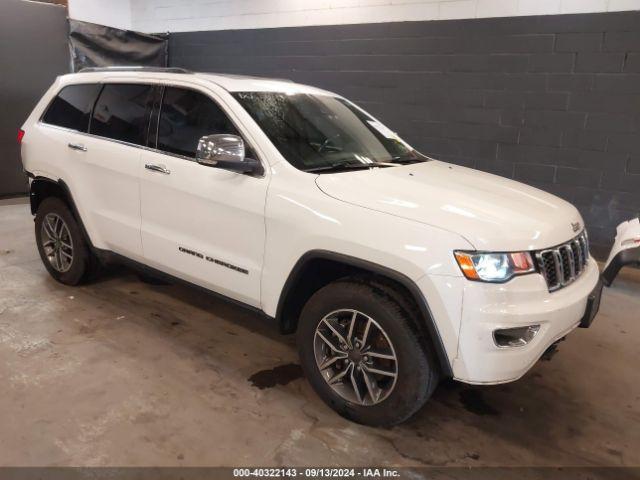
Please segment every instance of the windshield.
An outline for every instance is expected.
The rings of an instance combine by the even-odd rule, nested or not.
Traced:
[[[299,93],[291,94],[276,92],[235,92],[234,96],[259,125],[286,160],[299,169],[305,171],[326,171],[348,167],[357,167],[368,168],[387,163],[410,163],[427,160],[389,129],[344,99],[330,96]]]

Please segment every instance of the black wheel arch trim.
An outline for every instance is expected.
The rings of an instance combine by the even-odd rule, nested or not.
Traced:
[[[640,265],[640,246],[627,248],[618,252],[613,258],[609,264],[604,270],[601,275],[604,283],[608,288],[611,285],[621,269],[627,265],[633,265],[635,264]]]
[[[40,176],[34,176],[31,174],[32,181],[30,187],[30,200],[31,212],[34,216],[37,212],[35,194],[33,191],[34,184],[41,182],[47,182],[58,186],[63,192],[66,200],[71,212],[78,224],[89,248],[95,252],[95,248],[85,227],[77,207],[70,189],[66,182],[62,179],[54,180],[48,177]]]
[[[298,281],[299,276],[309,261],[321,259],[334,261],[377,274],[397,282],[409,291],[420,310],[424,324],[432,340],[443,376],[453,377],[453,371],[440,334],[427,300],[414,281],[402,273],[379,264],[347,255],[325,250],[311,250],[302,255],[292,269],[282,289],[276,311],[276,319],[282,331],[287,331],[283,326],[284,320],[283,316],[287,297]]]

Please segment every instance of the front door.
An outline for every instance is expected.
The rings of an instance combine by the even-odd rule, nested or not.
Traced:
[[[196,147],[201,136],[213,134],[241,134],[222,108],[205,91],[176,87],[166,87],[163,94],[160,111],[153,119],[158,125],[156,150],[143,150],[140,175],[141,181],[141,236],[146,263],[158,269],[259,308],[260,298],[260,284],[265,236],[264,210],[268,183],[266,177],[254,177],[198,164],[195,160]]]

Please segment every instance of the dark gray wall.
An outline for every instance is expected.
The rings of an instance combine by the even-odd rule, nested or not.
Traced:
[[[56,76],[69,71],[69,57],[67,43],[68,28],[66,18],[66,8],[59,6],[16,0],[1,0],[0,5],[0,196],[26,192],[28,185],[22,169],[16,137],[19,128],[42,95],[54,80]]]
[[[588,225],[595,252],[601,255],[612,241],[616,225],[640,211],[640,12],[613,13],[311,27],[207,32],[174,33],[170,39],[170,65],[200,70],[284,77],[336,91],[352,99],[391,126],[418,149],[435,157],[527,182],[558,195],[577,205]]]

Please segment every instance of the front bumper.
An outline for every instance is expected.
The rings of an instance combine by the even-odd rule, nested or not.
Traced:
[[[541,356],[549,346],[579,326],[585,314],[589,297],[599,283],[599,268],[591,257],[584,272],[574,283],[562,289],[549,293],[542,275],[537,274],[523,275],[503,284],[494,284],[475,282],[466,282],[463,293],[462,314],[457,355],[453,362],[453,372],[456,379],[467,383],[482,384],[492,384],[513,381],[523,376]],[[527,345],[515,347],[498,347],[494,341],[493,334],[494,330],[518,327],[540,324],[539,332]]]

